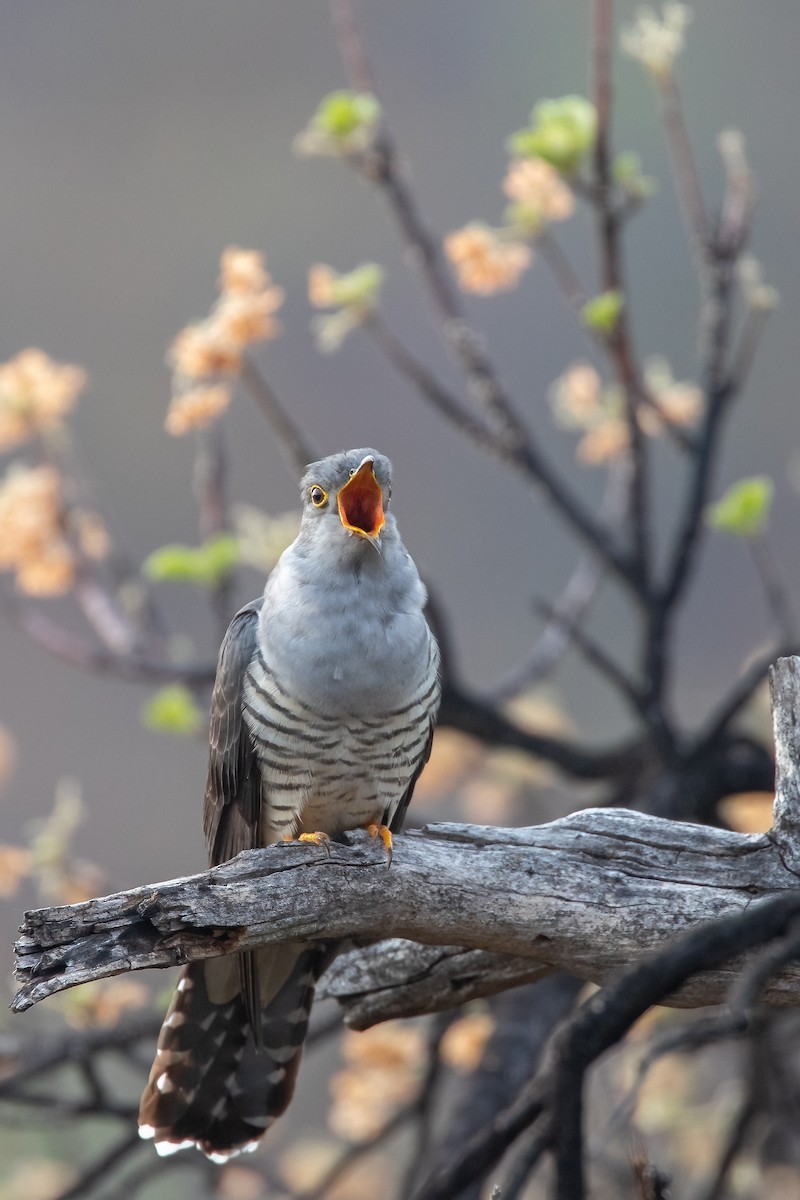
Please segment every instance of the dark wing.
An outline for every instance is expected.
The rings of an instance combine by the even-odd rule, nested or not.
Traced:
[[[256,650],[258,618],[264,600],[260,599],[242,608],[232,620],[221,646],[211,704],[209,735],[209,766],[205,797],[203,826],[211,866],[217,865],[242,851],[259,846],[259,823],[261,804],[261,783],[259,767],[242,711],[244,676]]]
[[[435,721],[431,720],[429,724],[429,731],[424,750],[415,767],[408,786],[392,818],[389,826],[392,833],[399,833],[403,823],[406,811],[410,803],[416,783],[425,765],[430,757],[434,731]]]
[[[240,852],[260,846],[261,776],[248,728],[243,717],[242,705],[245,674],[256,650],[258,620],[263,601],[259,599],[242,608],[232,620],[221,646],[211,704],[209,732],[209,766],[205,797],[203,824],[210,864],[216,865],[233,857]],[[245,1008],[256,1045],[262,1045],[258,973],[255,953],[248,952],[238,955],[240,985]]]

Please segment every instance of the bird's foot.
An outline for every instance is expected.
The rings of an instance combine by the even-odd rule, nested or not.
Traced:
[[[323,831],[317,831],[316,832],[304,833],[300,834],[296,838],[290,835],[284,835],[282,840],[285,842],[294,842],[311,843],[322,846],[328,855],[330,855],[330,846],[331,836]]]
[[[376,823],[371,823],[366,826],[366,829],[372,839],[380,838],[387,852],[388,858],[388,865],[391,865],[393,854],[393,837],[391,831],[388,826]]]

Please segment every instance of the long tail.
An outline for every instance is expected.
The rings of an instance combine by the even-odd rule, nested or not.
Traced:
[[[156,1150],[163,1155],[194,1145],[210,1157],[221,1161],[240,1151],[252,1149],[272,1123],[286,1109],[294,1089],[316,983],[332,954],[324,945],[289,944],[258,951],[255,956],[261,1003],[259,1038],[254,1037],[241,988],[239,956],[228,956],[190,964],[185,968],[159,1034],[155,1060],[141,1100],[139,1118],[140,1136],[155,1139]]]

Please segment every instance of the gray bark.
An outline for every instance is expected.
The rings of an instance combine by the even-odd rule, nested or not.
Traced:
[[[73,905],[28,912],[17,945],[17,974],[22,985],[12,1006],[17,1012],[66,987],[127,971],[159,967],[276,942],[313,938],[358,940],[406,939],[405,943],[366,947],[338,960],[324,988],[346,1007],[351,1023],[359,1028],[390,1016],[436,1009],[532,980],[557,968],[600,984],[615,969],[699,923],[744,910],[752,902],[798,886],[800,867],[797,734],[799,659],[781,660],[774,671],[779,774],[775,828],[767,835],[746,835],[665,820],[626,810],[589,809],[545,825],[518,830],[441,823],[397,837],[391,867],[380,844],[359,832],[328,848],[287,843],[244,854],[210,871]],[[691,1006],[721,1002],[741,964],[697,975],[671,1002]],[[772,1004],[800,1005],[800,967],[790,966],[770,983],[763,999]]]

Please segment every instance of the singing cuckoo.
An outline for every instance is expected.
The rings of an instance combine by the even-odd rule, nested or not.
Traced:
[[[233,620],[222,643],[211,704],[209,765],[204,808],[204,829],[211,866],[244,850],[296,837],[321,842],[357,827],[370,827],[388,842],[400,827],[416,781],[428,757],[440,696],[438,647],[423,614],[427,594],[390,513],[391,464],[370,448],[335,454],[309,466],[301,482],[302,516],[299,534],[271,572],[262,598],[244,607]],[[329,944],[305,941],[191,963],[184,970],[159,1035],[155,1060],[141,1101],[140,1132],[163,1154],[193,1145],[218,1161],[253,1146],[291,1100],[317,978],[336,949]]]

